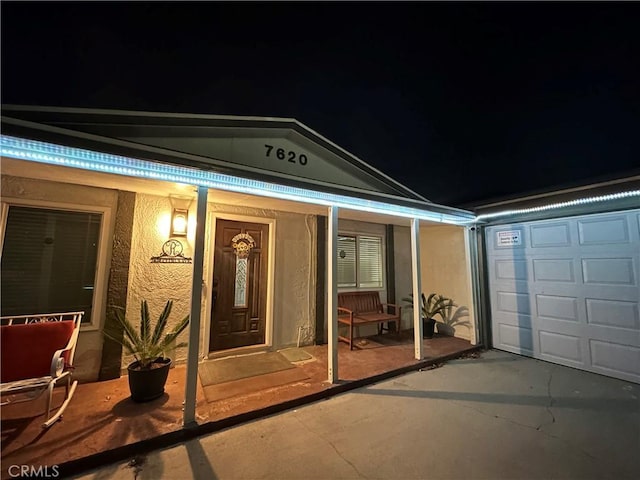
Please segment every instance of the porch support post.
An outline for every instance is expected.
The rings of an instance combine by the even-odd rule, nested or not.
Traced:
[[[338,379],[338,333],[337,310],[337,261],[338,207],[333,206],[329,207],[328,228],[327,284],[327,299],[328,337],[328,381],[335,384]]]
[[[479,328],[481,316],[480,291],[480,280],[478,260],[477,237],[477,228],[474,226],[465,228],[465,246],[467,254],[467,274],[471,285],[473,312],[474,338],[470,339],[473,346],[479,344]]]
[[[414,358],[418,360],[423,360],[423,327],[421,315],[421,295],[422,291],[421,284],[420,238],[420,220],[414,217],[411,221],[411,242],[412,264],[413,310],[414,336]]]
[[[190,321],[185,393],[185,401],[183,417],[183,426],[196,424],[195,415],[199,351],[201,315],[201,305],[203,278],[204,245],[206,218],[208,187],[198,186],[196,229],[193,262]]]

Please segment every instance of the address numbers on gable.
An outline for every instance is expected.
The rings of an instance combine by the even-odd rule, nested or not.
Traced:
[[[308,164],[308,157],[304,154],[300,154],[296,152],[290,150],[286,150],[282,148],[276,146],[265,144],[265,157],[269,158],[273,158],[291,163],[298,164],[304,166]]]

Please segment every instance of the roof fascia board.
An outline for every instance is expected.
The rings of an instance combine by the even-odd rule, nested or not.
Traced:
[[[554,205],[570,202],[580,202],[585,205],[591,205],[594,198],[640,190],[640,176],[632,176],[627,178],[583,186],[570,189],[561,190],[542,195],[533,195],[507,201],[494,203],[476,207],[472,209],[480,216],[500,214],[502,212],[544,208],[548,212],[552,210],[547,207]],[[603,203],[598,200],[597,204]]]
[[[635,209],[640,208],[640,202],[637,197],[634,198],[626,198],[603,202],[583,205],[579,205],[551,210],[526,213],[520,213],[502,216],[492,219],[485,220],[481,219],[476,223],[485,226],[502,225],[541,220],[546,220],[583,215],[605,213]]]
[[[608,187],[618,186],[624,184],[630,184],[633,186],[636,182],[640,182],[640,175],[631,174],[630,176],[607,181],[594,183],[568,188],[527,195],[525,196],[496,201],[489,203],[474,205],[473,208],[476,211],[492,209],[498,207],[508,206],[510,208],[516,204],[522,204],[528,202],[534,202],[538,200],[555,201],[555,199],[564,196],[572,196],[572,194],[582,192],[587,192],[588,194],[599,189],[616,190]]]
[[[292,123],[299,123],[295,119],[286,117],[239,116],[225,115],[201,114],[195,114],[168,112],[157,112],[125,110],[75,107],[63,107],[20,105],[8,104],[2,106],[3,111],[10,111],[40,113],[65,114],[80,115],[80,116],[89,115],[123,117],[157,118],[170,119],[182,119],[191,120],[198,119],[205,120],[256,121]]]

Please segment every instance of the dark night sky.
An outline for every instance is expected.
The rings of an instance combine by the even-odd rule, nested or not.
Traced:
[[[10,103],[199,113],[293,117],[437,203],[455,205],[637,171],[640,159],[640,3],[272,3],[65,3],[2,2],[2,103]]]

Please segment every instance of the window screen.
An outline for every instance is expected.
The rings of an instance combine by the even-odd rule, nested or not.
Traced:
[[[338,287],[356,287],[357,285],[356,273],[357,269],[356,246],[356,238],[351,236],[339,236],[337,248],[338,252],[337,271],[338,269]]]
[[[85,311],[83,322],[90,323],[94,290],[101,220],[102,214],[17,206],[9,206],[1,263],[1,293],[0,310],[2,315],[15,315],[72,311]]]
[[[350,287],[363,288],[383,288],[383,257],[382,238],[373,236],[347,235],[339,235],[337,248],[338,254],[337,264],[338,274],[338,288]]]
[[[363,288],[383,288],[382,240],[380,237],[359,236],[358,239],[358,249],[359,265],[358,269],[359,275],[359,286]]]

